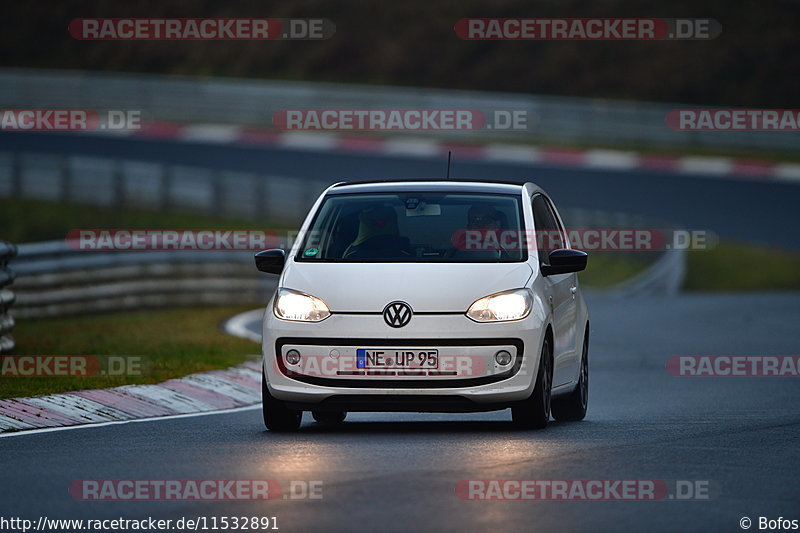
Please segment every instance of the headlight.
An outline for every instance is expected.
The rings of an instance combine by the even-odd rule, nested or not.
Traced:
[[[532,304],[532,298],[529,289],[515,289],[517,290],[506,291],[487,296],[478,300],[472,304],[466,314],[471,319],[477,322],[494,322],[518,320],[526,317],[530,312]]]
[[[315,322],[319,322],[330,316],[330,311],[326,304],[320,299],[313,296],[296,291],[282,288],[278,290],[274,303],[274,313],[277,317],[285,320]]]

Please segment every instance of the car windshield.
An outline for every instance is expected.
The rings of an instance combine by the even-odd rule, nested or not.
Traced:
[[[323,201],[299,249],[296,260],[310,262],[455,262],[459,263],[490,262],[518,262],[527,260],[527,253],[520,243],[523,227],[520,197],[508,194],[431,192],[403,192],[362,193],[329,195]]]

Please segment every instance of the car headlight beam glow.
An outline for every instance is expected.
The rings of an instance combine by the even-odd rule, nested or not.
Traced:
[[[532,305],[532,298],[529,289],[517,289],[498,293],[481,298],[473,303],[466,313],[467,317],[477,322],[497,322],[518,320],[526,317],[530,312]]]
[[[313,322],[318,322],[328,318],[331,314],[329,309],[325,303],[319,298],[297,291],[282,288],[278,290],[273,306],[275,316],[281,319],[294,321]]]

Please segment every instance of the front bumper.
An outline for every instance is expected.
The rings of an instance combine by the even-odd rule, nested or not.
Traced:
[[[538,369],[544,325],[535,314],[516,322],[479,324],[460,314],[416,314],[409,325],[401,329],[388,327],[380,314],[334,314],[320,323],[291,322],[277,319],[268,307],[264,322],[264,370],[271,395],[297,408],[328,410],[399,411],[435,411],[464,412],[501,408],[530,396]],[[412,370],[385,368],[378,371],[357,367],[356,350],[360,349],[429,350],[438,352],[439,364],[434,370]],[[500,366],[494,359],[498,350],[511,352],[512,363]],[[285,357],[289,350],[297,350],[301,356],[300,364],[290,365]]]

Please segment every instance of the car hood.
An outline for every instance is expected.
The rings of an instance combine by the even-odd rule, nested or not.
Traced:
[[[285,271],[282,286],[310,294],[322,299],[333,312],[381,312],[389,302],[398,300],[407,302],[415,312],[465,312],[474,301],[484,296],[501,291],[523,287],[533,273],[528,263],[488,263],[482,264],[438,263],[326,263],[294,262]]]

